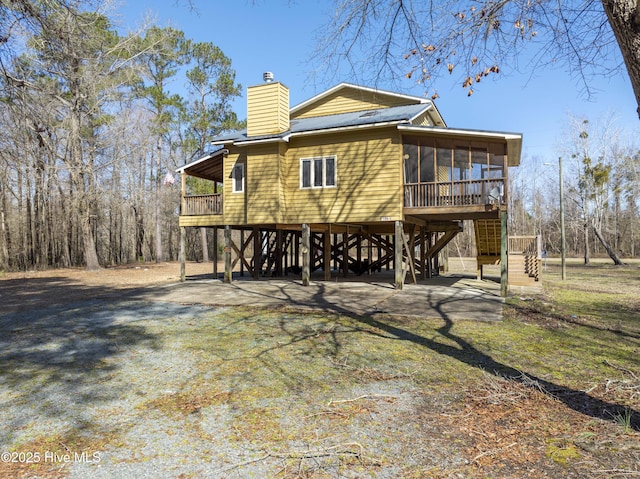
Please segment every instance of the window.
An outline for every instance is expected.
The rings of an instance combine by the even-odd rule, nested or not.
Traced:
[[[315,188],[332,187],[336,186],[336,156],[325,156],[327,157],[307,158],[301,159],[301,165],[300,170],[301,174],[300,185],[301,188]]]
[[[233,166],[232,173],[232,193],[240,193],[244,192],[244,186],[245,172],[244,163],[237,163]]]

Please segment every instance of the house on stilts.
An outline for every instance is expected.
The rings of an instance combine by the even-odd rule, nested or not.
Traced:
[[[411,281],[433,277],[438,271],[438,254],[462,229],[463,220],[474,220],[479,278],[484,265],[501,263],[503,295],[511,278],[539,279],[539,248],[534,237],[507,238],[508,169],[520,165],[522,134],[449,128],[430,99],[342,83],[290,108],[288,88],[265,73],[265,82],[247,89],[247,129],[211,139],[213,151],[181,168],[182,190],[180,218],[183,280],[185,227],[205,227],[224,230],[225,281],[232,282],[232,270],[238,263],[254,277],[299,274],[306,285],[315,271],[325,280],[348,275],[394,270],[396,288],[401,289],[407,277]],[[215,194],[189,195],[187,189],[187,175],[213,181]]]

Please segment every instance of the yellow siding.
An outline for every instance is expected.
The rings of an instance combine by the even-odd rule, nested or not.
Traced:
[[[225,224],[245,224],[247,216],[246,205],[246,193],[237,193],[233,193],[233,182],[232,173],[234,165],[238,162],[245,164],[245,192],[247,185],[246,177],[247,167],[247,160],[246,151],[241,150],[239,151],[232,151],[224,160],[223,202],[224,218]]]
[[[424,112],[424,113],[415,119],[412,123],[413,125],[420,126],[433,126],[433,123],[429,115],[429,112]]]
[[[179,226],[184,227],[195,227],[218,226],[222,226],[226,225],[223,215],[203,215],[199,216],[179,216]]]
[[[366,132],[332,135],[297,140],[291,145],[286,157],[283,182],[286,198],[286,208],[282,222],[287,223],[308,223],[373,222],[402,219],[403,204],[402,195],[401,145],[399,135],[393,135],[392,139],[383,137],[389,135],[389,130],[371,130]],[[300,189],[300,158],[336,155],[337,187],[304,189]]]
[[[280,196],[281,192],[279,175],[280,167],[280,147],[278,143],[248,147],[248,155],[246,179],[247,211],[247,224],[265,224],[278,222],[281,215],[281,209]]]
[[[297,112],[291,119],[312,117],[382,108],[404,105],[414,104],[418,101],[384,94],[359,90],[352,88],[343,88]]]
[[[262,135],[275,134],[289,130],[289,91],[286,86],[278,82],[271,82],[247,88],[247,133],[249,137]]]

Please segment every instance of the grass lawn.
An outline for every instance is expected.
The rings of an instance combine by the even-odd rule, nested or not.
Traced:
[[[87,372],[92,382],[121,392],[90,405],[103,413],[86,416],[82,431],[72,424],[62,433],[32,433],[13,436],[6,447],[13,451],[69,447],[76,450],[103,451],[102,469],[117,478],[126,466],[164,462],[163,477],[392,478],[640,478],[640,265],[617,268],[601,263],[586,267],[570,262],[567,281],[560,281],[558,264],[550,263],[544,276],[544,294],[507,299],[502,322],[450,321],[433,318],[374,316],[360,317],[241,308],[202,310],[192,316],[143,319],[134,324],[145,342],[121,341],[112,353],[99,359],[99,368]],[[43,369],[24,376],[25,365],[6,361],[2,376],[5,384],[23,373],[10,394],[30,409],[29,395],[39,383],[67,381],[66,371]],[[124,459],[141,427],[152,430],[156,441],[180,440],[190,445],[189,468],[165,450],[161,453],[150,445],[128,461]],[[30,471],[40,477],[81,477],[82,469],[45,467],[42,463]],[[0,477],[21,477],[29,471],[0,463]],[[105,412],[120,409],[127,403],[127,423],[107,419]],[[91,331],[79,330],[74,341],[89,340]],[[30,331],[12,332],[17,340]]]

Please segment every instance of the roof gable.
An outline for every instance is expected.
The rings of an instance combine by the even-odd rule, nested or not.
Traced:
[[[323,116],[402,106],[431,103],[431,101],[425,98],[407,95],[344,83],[342,83],[313,97],[293,107],[290,112],[291,120],[313,117]]]

